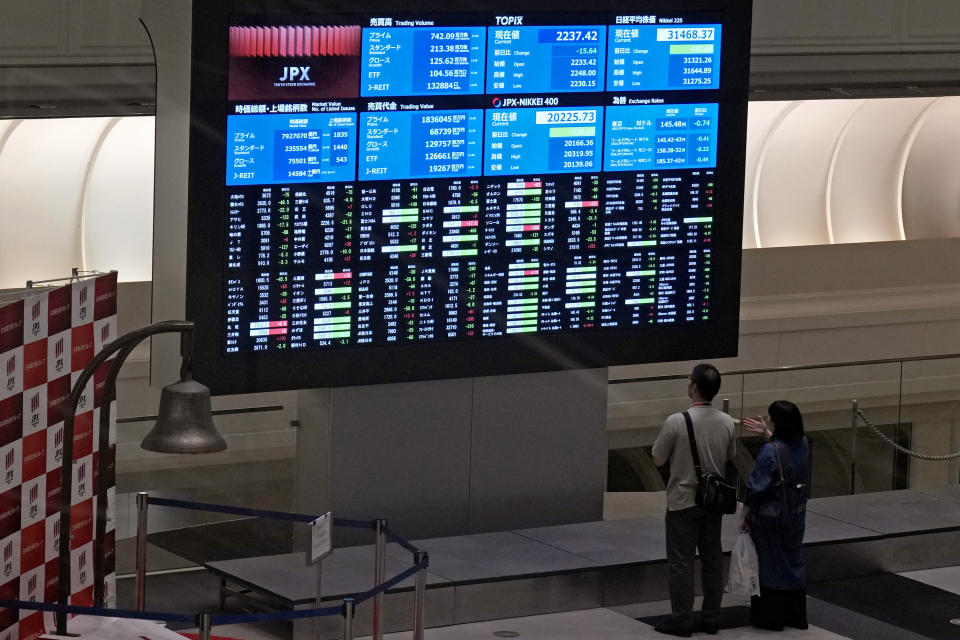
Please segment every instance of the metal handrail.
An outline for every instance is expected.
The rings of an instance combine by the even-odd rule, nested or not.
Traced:
[[[791,365],[776,367],[736,370],[721,372],[721,376],[732,376],[771,373],[779,373],[808,370],[870,365],[893,364],[908,362],[930,361],[952,359],[960,359],[960,353],[880,359],[825,363],[802,365]],[[679,380],[687,379],[690,374],[671,374],[667,375],[614,379],[608,380],[608,384],[624,384],[644,382]]]

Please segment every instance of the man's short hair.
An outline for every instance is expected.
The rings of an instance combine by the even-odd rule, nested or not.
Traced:
[[[716,396],[719,391],[721,384],[721,377],[719,372],[712,364],[702,363],[695,366],[692,371],[689,378],[691,383],[695,385],[699,393],[705,400],[710,401]]]

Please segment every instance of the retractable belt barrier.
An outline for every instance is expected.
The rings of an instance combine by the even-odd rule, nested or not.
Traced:
[[[89,615],[105,617],[140,619],[167,622],[178,622],[195,623],[197,619],[195,615],[172,613],[151,612],[135,610],[127,610],[71,605],[62,606],[57,603],[53,603],[26,601],[15,599],[0,599],[0,607],[11,609],[19,609],[52,612],[63,612],[76,615]]]
[[[309,523],[316,520],[318,516],[298,513],[263,510],[182,500],[152,497],[148,496],[147,500],[148,504],[190,510],[224,513],[270,519]],[[366,529],[373,529],[376,521],[354,520],[339,518],[333,518],[333,525],[349,528]]]
[[[374,588],[353,597],[344,598],[343,604],[290,611],[276,611],[254,614],[215,615],[208,612],[202,612],[194,615],[145,611],[146,547],[147,515],[148,505],[306,523],[312,523],[318,516],[306,514],[256,509],[164,498],[150,497],[145,491],[137,494],[137,525],[136,610],[128,610],[34,602],[11,599],[0,599],[1,608],[64,612],[69,614],[198,624],[201,640],[210,640],[212,625],[296,620],[338,615],[343,617],[343,639],[353,639],[353,620],[356,606],[368,600],[373,600],[374,640],[382,640],[382,599],[385,592],[411,577],[415,577],[415,595],[413,629],[413,640],[423,640],[426,570],[429,565],[428,555],[387,527],[386,520],[380,519],[370,521],[333,518],[332,526],[372,530],[376,535]],[[387,538],[413,554],[413,565],[394,577],[385,579],[385,551]],[[317,593],[317,605],[321,601]]]

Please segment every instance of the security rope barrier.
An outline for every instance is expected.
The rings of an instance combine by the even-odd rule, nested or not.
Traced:
[[[174,499],[162,498],[147,496],[147,504],[183,509],[223,513],[270,519],[309,523],[317,519],[318,516],[298,513],[263,510]],[[334,518],[333,522],[334,526],[363,529],[369,529],[373,527],[371,521]]]
[[[917,452],[900,445],[880,431],[866,416],[861,409],[856,408],[855,413],[874,433],[878,437],[887,444],[896,450],[912,457],[919,459],[931,461],[946,461],[960,458],[960,452],[955,452],[943,455],[930,455]]]
[[[382,595],[411,577],[415,577],[415,593],[413,631],[414,640],[423,640],[426,570],[429,565],[429,555],[389,529],[383,519],[369,521],[333,518],[332,526],[371,530],[376,534],[375,557],[376,568],[373,588],[352,597],[345,597],[342,604],[308,609],[273,611],[258,613],[214,615],[208,612],[189,614],[145,611],[142,607],[145,601],[147,507],[151,505],[305,523],[313,523],[319,516],[306,514],[256,509],[164,498],[150,497],[145,491],[137,494],[137,568],[136,572],[137,610],[130,610],[5,599],[0,599],[0,608],[34,610],[79,615],[147,620],[171,623],[192,623],[198,625],[201,640],[210,640],[212,626],[218,625],[275,621],[289,621],[339,615],[343,617],[343,639],[353,639],[353,619],[357,605],[369,600],[374,599],[374,639],[382,639]],[[413,554],[413,565],[395,576],[385,580],[385,543],[389,539]],[[317,604],[321,602],[319,592],[316,597]]]
[[[166,622],[175,622],[196,623],[196,616],[188,614],[153,612],[134,610],[113,609],[75,605],[60,605],[56,603],[25,601],[17,599],[0,599],[0,607],[11,609],[19,609],[52,612],[64,612],[68,614],[148,620]]]

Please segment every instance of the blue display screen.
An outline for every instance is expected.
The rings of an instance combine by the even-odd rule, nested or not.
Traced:
[[[482,147],[482,110],[364,113],[361,118],[359,175],[361,179],[376,180],[478,175],[480,171]]]
[[[670,168],[696,168],[713,167],[716,163],[716,149],[718,104],[685,104],[677,105],[616,106],[608,108],[605,131],[604,169],[608,171],[643,170]]]
[[[702,24],[677,27],[650,25],[611,28],[610,43],[607,51],[610,73],[607,78],[607,91],[701,90],[719,88],[721,24]]]
[[[589,332],[710,322],[719,136],[721,23],[717,13],[622,14],[546,12],[511,16],[485,14],[340,16],[333,22],[309,19],[291,26],[287,17],[260,25],[231,26],[227,129],[224,350],[228,353],[401,344],[573,331]]]
[[[274,114],[233,116],[228,117],[227,140],[227,185],[274,183],[294,183],[324,181],[336,182],[353,180],[355,176],[357,117],[355,113],[331,114],[304,114],[295,115]]]
[[[361,96],[419,96],[477,94],[483,93],[483,70],[485,62],[485,29],[481,27],[423,28],[408,28],[364,29],[361,62]]]
[[[487,85],[491,90],[512,93],[579,92],[602,90],[604,73],[604,53],[606,46],[606,25],[572,27],[564,26],[501,28],[489,28],[489,62],[487,70]]]
[[[485,175],[503,175],[576,172],[598,170],[600,165],[603,108],[558,108],[546,109],[488,110],[486,122]]]

